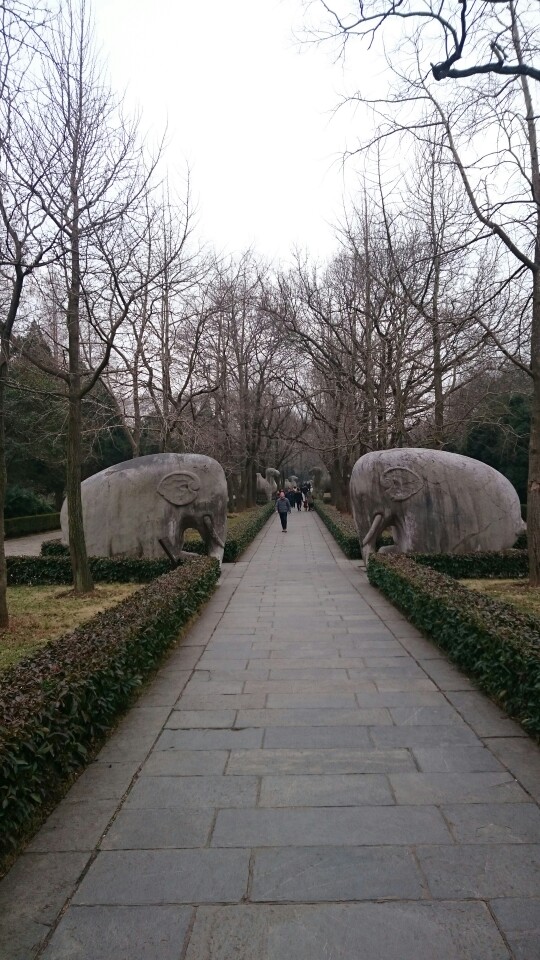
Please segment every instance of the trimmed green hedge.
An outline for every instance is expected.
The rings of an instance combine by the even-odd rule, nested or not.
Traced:
[[[166,650],[175,643],[179,632],[212,593],[219,576],[219,564],[213,558],[195,558],[183,566],[161,577],[112,608],[98,615],[69,634],[49,643],[38,652],[2,673],[0,685],[0,857],[6,857],[51,801],[59,795],[64,784],[85,764],[93,749],[111,729],[118,717],[130,704],[145,678],[154,670]]]
[[[370,557],[367,572],[370,583],[379,588],[386,597],[407,615],[409,620],[445,651],[460,668],[474,679],[483,690],[501,704],[509,714],[519,720],[526,730],[536,736],[540,736],[540,619],[520,612],[512,605],[494,600],[469,590],[450,577],[423,566],[406,556],[374,554]]]
[[[242,553],[246,549],[275,510],[275,502],[270,502],[260,506],[249,508],[241,513],[228,519],[228,527],[223,559],[225,563],[237,561]],[[204,555],[205,549],[203,541],[196,532],[190,531],[187,535],[184,542],[184,550]]]
[[[15,556],[6,558],[8,586],[27,585],[72,584],[73,576],[69,556],[62,555],[37,557]],[[97,558],[91,557],[89,563],[93,579],[97,582],[126,582],[146,583],[151,581],[172,569],[172,565],[166,557],[162,560],[155,560],[131,558]]]
[[[524,550],[512,550],[501,552],[480,552],[462,555],[443,554],[439,555],[415,554],[410,555],[415,562],[457,579],[516,579],[528,577],[528,553]]]
[[[255,537],[275,511],[275,503],[271,502],[264,505],[248,509],[237,516],[229,519],[228,524],[228,531],[224,554],[224,562],[234,562],[239,559],[244,550],[248,547]]]
[[[528,545],[527,534],[528,533],[524,532],[519,534],[514,545],[514,549],[527,550]]]
[[[526,549],[514,549],[509,551],[499,552],[479,552],[462,555],[440,554],[412,554],[413,559],[418,563],[458,579],[475,578],[489,578],[512,579],[528,577],[528,559]],[[341,513],[334,507],[316,499],[315,509],[349,559],[361,559],[361,548],[352,516]],[[377,547],[392,545],[393,539],[387,533],[377,539]],[[515,543],[526,546],[526,534],[522,534]]]
[[[15,537],[19,537],[36,533],[59,529],[60,527],[60,513],[49,513],[31,516],[19,517],[4,520],[6,538]]]
[[[228,530],[223,559],[224,562],[235,562],[240,556],[272,514],[275,508],[274,502],[251,508],[228,520]],[[41,556],[67,556],[69,551],[67,547],[59,540],[45,541],[41,547]],[[201,555],[205,555],[205,546],[200,536],[194,531],[189,531],[184,542],[184,550]],[[160,561],[132,561],[144,563],[163,563]],[[167,565],[167,569],[171,569],[168,561],[164,561]]]
[[[361,548],[356,529],[352,516],[342,514],[333,506],[316,499],[314,502],[316,511],[335,539],[345,554],[350,559],[362,559]]]
[[[42,542],[40,550],[40,557],[59,556],[64,557],[69,556],[69,550],[68,546],[64,544],[60,538],[53,539]]]

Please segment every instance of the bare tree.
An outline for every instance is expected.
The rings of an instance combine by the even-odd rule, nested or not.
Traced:
[[[283,386],[283,371],[289,361],[288,346],[279,335],[267,303],[271,281],[269,268],[249,251],[237,260],[219,265],[211,293],[215,307],[217,327],[212,350],[208,358],[213,381],[220,382],[212,400],[200,410],[205,415],[205,440],[218,455],[226,470],[231,497],[241,506],[252,506],[256,501],[256,472],[270,466],[279,466],[275,459],[284,456],[282,428],[289,415],[292,398]]]
[[[348,501],[348,479],[356,457],[370,450],[407,444],[410,431],[433,408],[435,380],[433,358],[435,347],[432,326],[407,291],[425,288],[430,259],[424,270],[418,259],[419,232],[398,231],[387,215],[386,221],[366,198],[342,230],[343,251],[323,269],[299,258],[295,270],[281,278],[280,299],[274,307],[299,359],[288,368],[291,385],[311,416],[310,431],[318,453],[330,475],[334,502],[344,508]],[[439,370],[446,377],[457,370],[459,362],[446,330],[443,343],[439,343]]]
[[[194,242],[192,236],[192,216],[188,182],[186,197],[181,202],[173,201],[168,190],[162,190],[147,210],[148,229],[140,253],[140,294],[114,344],[114,354],[106,376],[132,447],[133,456],[140,456],[145,433],[147,444],[161,451],[184,449],[183,422],[186,410],[208,385],[201,383],[200,368],[209,326],[212,322],[212,310],[205,295],[209,266],[208,257]]]
[[[7,604],[7,575],[4,545],[4,508],[6,489],[5,443],[5,392],[12,340],[17,320],[20,316],[23,291],[29,277],[53,257],[57,230],[49,225],[31,185],[45,175],[47,158],[34,149],[34,139],[28,136],[24,115],[24,99],[31,84],[28,74],[36,48],[40,45],[43,24],[39,22],[39,10],[33,10],[26,3],[6,0],[0,7],[2,55],[0,62],[0,370],[0,627],[5,628],[9,622]]]
[[[427,335],[424,363],[426,374],[431,371],[433,400],[432,429],[424,435],[424,442],[442,449],[446,440],[446,409],[452,393],[463,388],[471,377],[477,377],[481,363],[492,366],[498,349],[493,342],[495,336],[510,349],[516,341],[515,328],[510,322],[507,275],[499,269],[494,249],[471,231],[471,215],[455,166],[444,163],[444,144],[429,128],[422,142],[417,144],[412,169],[403,180],[397,197],[387,193],[379,163],[379,201],[392,267],[405,296],[421,319]],[[395,252],[395,238],[407,237],[408,260],[403,261],[403,242]]]
[[[64,317],[67,343],[67,366],[44,365],[42,358],[34,358],[41,367],[59,378],[68,401],[67,497],[69,520],[69,541],[76,593],[93,589],[84,540],[80,486],[81,476],[81,402],[99,380],[108,363],[116,333],[129,311],[141,284],[136,255],[146,223],[140,216],[141,200],[148,186],[149,172],[144,167],[141,148],[138,143],[136,121],[127,122],[121,115],[118,104],[109,87],[95,53],[90,18],[84,1],[69,5],[59,16],[42,69],[39,91],[29,109],[27,136],[33,132],[36,145],[47,158],[47,168],[39,181],[32,183],[33,191],[53,228],[60,232],[61,265],[56,284],[63,287],[58,309]],[[84,362],[82,347],[85,328],[93,330],[94,352],[90,365]]]
[[[429,38],[429,54],[435,59],[428,61],[431,74],[436,81],[484,76],[515,78],[525,77],[539,82],[538,45],[532,41],[537,28],[538,5],[532,0],[483,0],[479,3],[463,0],[456,5],[449,0],[371,0],[350,0],[338,9],[326,0],[319,0],[328,15],[330,21],[318,31],[325,38],[340,38],[345,42],[352,36],[364,37],[370,42],[388,26],[389,21],[409,21],[410,29],[422,29]],[[521,55],[515,48],[514,31],[518,17],[528,36],[526,56]]]

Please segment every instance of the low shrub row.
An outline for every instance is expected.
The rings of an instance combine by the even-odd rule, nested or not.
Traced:
[[[249,508],[234,516],[228,518],[227,535],[224,552],[223,562],[228,563],[237,561],[242,553],[252,541],[276,508],[274,502],[266,502],[263,506],[259,505]],[[203,541],[196,532],[189,530],[186,535],[184,543],[184,549],[190,552],[204,554],[205,548]]]
[[[249,509],[236,516],[230,517],[228,521],[228,530],[224,553],[224,562],[235,562],[251,542],[275,509],[274,503],[265,503],[264,507],[258,506]],[[43,542],[41,549],[41,557],[67,557],[69,552],[67,547],[59,540]],[[201,555],[205,554],[205,545],[196,531],[189,530],[186,535],[184,543],[184,549],[189,552]],[[152,561],[142,561],[134,560],[129,562],[145,564],[154,563],[166,565],[158,573],[171,568],[167,559]],[[128,561],[111,559],[110,563],[123,563]],[[144,581],[151,578],[143,577]],[[108,579],[106,576],[100,579]]]
[[[519,534],[514,545],[514,549],[527,550],[528,545],[527,534],[528,533],[524,532]]]
[[[441,554],[434,555],[422,554],[412,554],[414,560],[418,563],[458,579],[475,578],[489,578],[512,579],[528,577],[528,558],[526,550],[526,534],[521,534],[515,545],[522,548],[499,552],[479,552],[463,555]],[[342,514],[334,507],[315,499],[315,509],[346,555],[351,559],[361,559],[361,548],[352,515]],[[386,532],[377,541],[378,548],[393,544],[393,538]]]
[[[40,552],[41,557],[58,556],[64,557],[69,556],[69,547],[60,540],[62,539],[58,538],[57,539],[53,539],[42,542]]]
[[[70,560],[65,547],[63,555],[27,556],[6,557],[8,586],[29,586],[73,583],[73,578]],[[161,560],[155,560],[131,558],[88,558],[92,576],[96,582],[127,582],[147,583],[167,572],[171,571],[171,562],[165,557]]]
[[[228,531],[224,554],[224,562],[235,562],[254,539],[273,513],[275,509],[275,503],[271,502],[261,506],[257,506],[244,511],[237,516],[229,519],[228,524]]]
[[[468,590],[450,577],[418,563],[412,557],[375,554],[370,557],[367,571],[370,582],[381,590],[387,598],[406,614],[409,620],[445,651],[454,662],[478,683],[481,688],[498,702],[533,735],[540,736],[540,620],[518,611],[512,606]]]
[[[353,518],[349,515],[340,513],[337,508],[318,499],[314,501],[316,511],[335,539],[345,554],[350,559],[361,559],[361,548]]]
[[[4,506],[4,518],[14,518],[34,516],[40,514],[50,514],[52,507],[50,499],[43,496],[35,491],[34,489],[15,484],[8,483],[5,493]]]
[[[315,509],[338,543],[347,557],[351,559],[362,559],[361,547],[356,528],[352,515],[340,513],[336,508],[319,500],[315,500]],[[377,546],[379,547],[393,544],[392,536],[384,532],[377,540]]]
[[[11,518],[4,521],[6,538],[18,537],[58,529],[60,528],[60,513],[47,513],[36,515]]]
[[[457,579],[513,579],[526,578],[528,574],[528,555],[526,550],[512,550],[500,552],[483,552],[461,555],[442,554],[438,555],[416,554],[410,555],[417,563]]]
[[[176,640],[179,632],[211,594],[219,577],[219,564],[212,558],[194,558],[181,567],[160,577],[113,608],[104,612],[3,673],[0,688],[0,857],[6,857],[46,806],[60,794],[63,786],[85,763],[94,748],[112,727],[118,717],[129,705],[144,679],[154,670],[164,653]]]

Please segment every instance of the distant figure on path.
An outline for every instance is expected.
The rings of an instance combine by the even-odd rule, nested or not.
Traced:
[[[306,497],[308,506],[308,510],[310,511],[314,509],[314,499],[313,494],[310,490]]]
[[[276,502],[276,509],[279,515],[283,532],[287,532],[287,516],[291,511],[291,505],[283,490],[282,489]]]
[[[296,493],[296,506],[298,511],[301,511],[302,507],[303,496],[301,490],[297,488]]]

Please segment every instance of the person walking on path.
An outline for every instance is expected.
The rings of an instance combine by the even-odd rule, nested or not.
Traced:
[[[301,490],[297,487],[295,500],[296,502],[296,506],[298,511],[301,511],[302,507],[303,496]]]
[[[279,515],[283,532],[287,532],[287,516],[291,511],[291,506],[289,500],[285,495],[285,493],[282,489],[276,502],[276,509]]]

